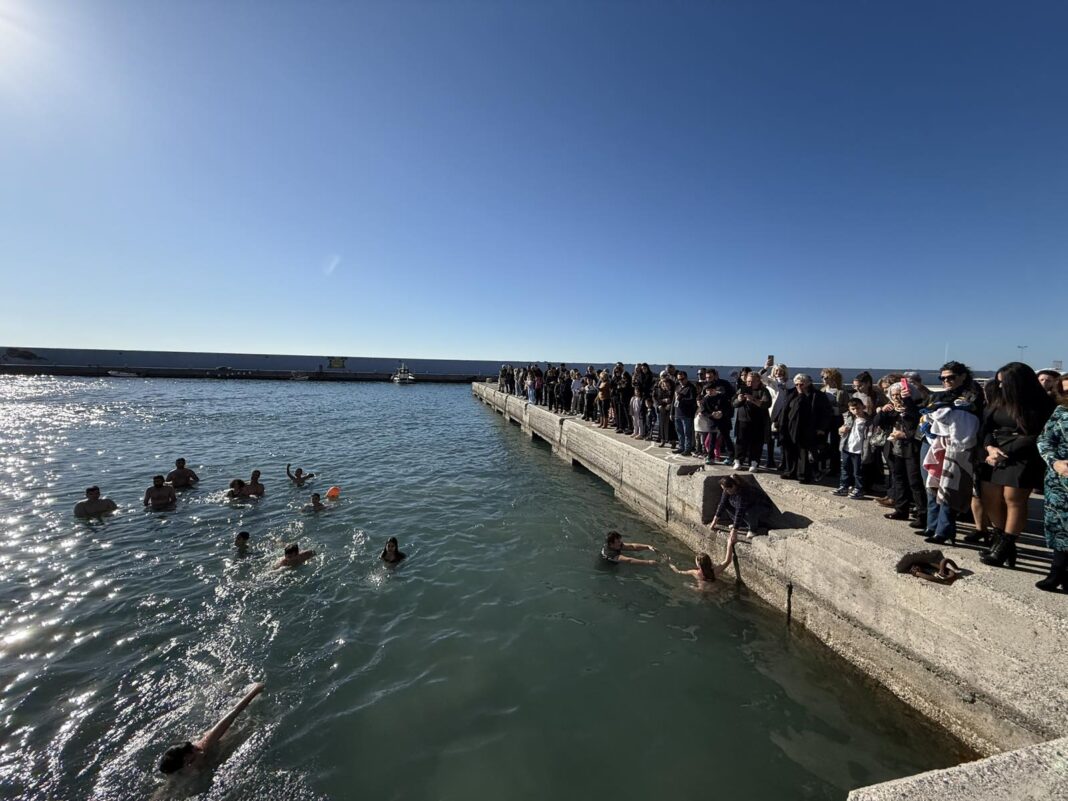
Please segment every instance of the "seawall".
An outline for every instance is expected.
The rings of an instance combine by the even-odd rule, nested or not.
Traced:
[[[840,499],[824,488],[785,482],[771,473],[753,476],[778,509],[778,520],[769,535],[738,546],[740,578],[748,589],[810,631],[826,645],[983,756],[1025,747],[1068,735],[1068,687],[1061,674],[1068,651],[1068,598],[1034,589],[1033,582],[1044,573],[1041,550],[1022,549],[1020,570],[994,569],[979,563],[977,550],[953,547],[946,551],[969,574],[951,586],[935,585],[895,571],[894,566],[903,553],[929,547],[907,527],[885,520],[878,505]],[[549,443],[557,456],[586,468],[611,485],[619,499],[693,549],[723,553],[727,534],[707,528],[719,499],[718,477],[731,473],[727,468],[709,467],[571,417],[563,417],[477,382],[473,395],[531,435]]]

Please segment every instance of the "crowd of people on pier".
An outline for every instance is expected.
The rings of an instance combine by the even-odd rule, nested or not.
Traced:
[[[836,495],[855,501],[872,499],[886,508],[885,518],[904,522],[932,544],[956,545],[958,519],[971,515],[975,528],[963,540],[988,547],[980,557],[987,565],[1016,567],[1018,539],[1027,523],[1028,500],[1037,490],[1043,493],[1045,539],[1052,552],[1050,573],[1035,585],[1043,590],[1068,592],[1068,375],[1052,369],[1036,370],[1021,362],[1006,363],[990,380],[977,380],[965,364],[950,360],[939,369],[939,388],[926,387],[919,372],[891,373],[876,379],[866,371],[856,374],[847,387],[838,368],[824,368],[818,377],[796,373],[770,355],[760,369],[743,368],[723,378],[715,368],[700,368],[694,377],[670,364],[656,373],[643,361],[629,370],[620,361],[610,368],[570,368],[564,364],[501,366],[498,390],[618,434],[652,442],[678,455],[751,472],[774,471],[781,479],[810,484],[837,479]]]

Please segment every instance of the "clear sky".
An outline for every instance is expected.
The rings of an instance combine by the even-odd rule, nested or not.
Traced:
[[[701,2],[305,2],[0,0],[0,345],[348,354],[376,356],[751,363],[771,352],[791,364],[938,366],[945,352],[986,370],[1019,356],[1037,366],[1068,357],[1068,2],[915,2],[708,0]]]

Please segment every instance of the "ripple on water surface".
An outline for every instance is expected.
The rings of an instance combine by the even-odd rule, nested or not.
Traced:
[[[925,727],[819,648],[786,633],[779,618],[727,585],[698,595],[666,570],[607,569],[595,559],[602,531],[614,526],[686,560],[679,548],[624,509],[597,480],[568,466],[471,398],[468,387],[270,382],[4,378],[0,388],[0,796],[33,798],[392,799],[648,797],[706,792],[711,780],[724,794],[747,799],[842,799],[848,788],[950,763],[958,756],[952,743]],[[203,731],[261,676],[269,686],[236,724],[211,771],[164,785],[153,768],[164,747]],[[156,515],[139,504],[153,474],[167,472],[181,455],[204,479],[170,511]],[[70,511],[88,484],[97,484],[122,507],[105,521],[76,521]],[[226,501],[227,482],[261,468],[268,495],[252,502]],[[272,570],[282,544],[293,540],[320,555],[296,571]],[[301,512],[310,493],[337,484],[342,499],[321,515]],[[391,534],[410,558],[390,571],[376,557]],[[284,478],[287,461],[317,472],[314,482],[299,490]],[[231,546],[236,530],[251,531],[253,547],[243,556]]]

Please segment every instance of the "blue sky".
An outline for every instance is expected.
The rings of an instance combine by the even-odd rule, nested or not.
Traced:
[[[792,364],[938,366],[945,352],[986,370],[1024,354],[1035,366],[1068,357],[1068,80],[1068,5],[1063,3],[905,2],[354,2],[0,2],[0,345],[348,354],[382,356],[750,363],[771,352]]]

